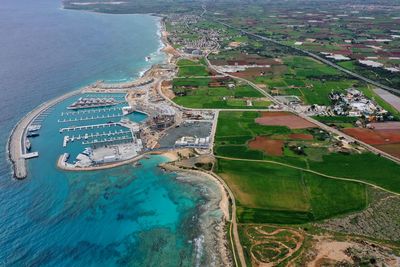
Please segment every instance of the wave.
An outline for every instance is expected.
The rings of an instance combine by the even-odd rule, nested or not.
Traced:
[[[204,235],[200,235],[200,236],[194,239],[195,251],[195,265],[196,267],[200,267],[203,254],[204,248]]]

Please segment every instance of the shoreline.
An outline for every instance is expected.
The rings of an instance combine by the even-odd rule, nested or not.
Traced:
[[[25,137],[28,126],[41,114],[48,109],[54,106],[60,102],[80,93],[94,85],[92,83],[49,100],[42,103],[26,114],[18,121],[11,131],[6,144],[7,159],[11,165],[12,173],[13,177],[19,180],[25,179],[28,175],[27,164],[27,159],[23,156],[27,154],[24,149],[26,137]],[[154,53],[158,53],[162,52],[166,54],[160,63],[153,63],[146,69],[139,72],[139,77],[133,77],[127,81],[115,83],[121,85],[128,83],[132,83],[143,78],[158,64],[162,64],[167,63],[169,59],[168,54],[164,49],[168,46],[163,37],[164,23],[164,17],[150,15],[158,18],[157,24],[157,35],[159,38],[160,45]],[[137,160],[134,159],[130,159],[119,163],[118,167]],[[103,168],[97,167],[94,170],[110,168],[109,166],[104,166]],[[60,158],[55,163],[59,165]],[[73,171],[70,169],[64,169],[68,171]],[[84,171],[81,169],[77,169],[77,171]]]
[[[202,205],[199,216],[199,229],[202,234],[203,245],[208,253],[214,256],[214,261],[217,257],[221,266],[234,266],[234,261],[232,255],[231,246],[225,231],[227,225],[230,221],[230,214],[229,207],[231,198],[224,184],[218,179],[209,173],[199,170],[182,169],[178,167],[174,166],[168,162],[160,165],[160,168],[167,172],[171,172],[177,174],[177,180],[183,182],[192,183],[196,186],[203,186],[210,190],[217,189],[207,184],[207,181],[213,184],[218,188],[218,192],[214,192],[215,195],[207,198],[207,205]],[[221,211],[221,215],[219,219],[212,215],[217,210]],[[220,196],[216,205],[216,195]]]
[[[185,170],[179,169],[173,170],[167,170],[182,176],[184,180],[189,180],[188,176],[192,177],[192,183],[200,187],[206,183],[200,179],[206,179],[217,186],[218,190],[212,186],[208,186],[207,189],[212,190],[214,195],[218,195],[220,198],[216,207],[212,203],[216,199],[207,199],[207,204],[213,207],[202,205],[203,210],[200,212],[199,216],[211,217],[210,213],[217,210],[222,213],[220,222],[214,223],[210,220],[209,227],[205,227],[202,223],[198,222],[199,229],[205,236],[205,244],[213,247],[209,252],[218,256],[213,258],[213,260],[223,262],[223,266],[234,266],[231,251],[231,245],[226,234],[226,225],[230,220],[230,214],[229,207],[231,198],[229,192],[225,185],[214,176],[204,171]],[[23,158],[25,148],[26,132],[29,125],[41,114],[48,109],[73,96],[82,93],[87,89],[91,88],[94,84],[89,84],[81,88],[64,94],[41,104],[21,118],[13,128],[7,141],[7,158],[12,165],[13,173],[13,177],[20,179],[25,179],[28,175],[27,159]],[[63,171],[93,171],[114,168],[136,162],[144,158],[148,155],[161,155],[167,158],[169,162],[176,161],[178,158],[175,153],[180,149],[173,150],[149,151],[136,156],[127,160],[105,165],[86,168],[69,168],[61,162],[62,154],[56,161],[57,167]],[[114,83],[121,85],[134,82],[143,78],[158,64],[170,63],[173,58],[177,54],[168,50],[173,47],[169,44],[164,17],[152,15],[159,18],[157,34],[160,41],[160,46],[155,53],[165,53],[160,63],[152,63],[146,70],[139,72],[139,77],[130,79],[126,81]],[[164,169],[164,165],[159,167]]]

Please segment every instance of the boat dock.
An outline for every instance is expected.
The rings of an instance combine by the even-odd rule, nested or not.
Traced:
[[[33,154],[26,157],[25,149],[26,139],[26,135],[29,125],[40,125],[44,118],[44,117],[48,115],[52,107],[62,101],[70,97],[81,93],[81,89],[63,95],[59,97],[52,100],[46,102],[36,108],[23,117],[17,124],[14,128],[11,134],[10,138],[8,142],[8,151],[11,162],[12,161],[14,169],[14,176],[18,179],[22,179],[27,176],[26,163],[26,159],[31,158]]]
[[[123,109],[120,107],[113,107],[111,108],[103,108],[99,109],[85,110],[73,111],[63,112],[62,111],[61,116],[69,116],[85,114],[96,113],[106,112],[113,111],[118,111]]]
[[[102,137],[107,136],[105,137],[109,137],[121,135],[130,135],[133,133],[130,131],[125,131],[121,129],[121,130],[112,131],[99,133],[100,132],[89,134],[81,134],[77,136],[74,135],[70,136],[64,136],[63,143],[63,147],[66,147],[68,143],[68,142],[77,140],[78,141],[84,139],[84,140]],[[108,139],[104,139],[106,140],[102,140],[101,142],[107,142]],[[89,142],[82,142],[82,144],[86,144]]]
[[[121,136],[123,137],[115,137],[107,139],[101,140],[85,141],[81,143],[85,145],[91,144],[93,144],[108,143],[118,141],[125,141],[132,140],[132,137],[127,137]]]
[[[106,123],[104,124],[87,125],[83,126],[75,126],[62,128],[60,129],[60,133],[65,132],[81,130],[94,129],[110,127],[115,126],[121,125],[118,123]]]
[[[39,156],[39,153],[37,152],[30,152],[32,153],[27,153],[22,155],[22,158],[27,159],[35,158]]]
[[[74,118],[58,120],[59,123],[66,123],[70,122],[85,121],[91,120],[104,119],[115,118],[122,117],[123,116],[122,112],[121,114],[112,114],[102,115],[87,117]]]

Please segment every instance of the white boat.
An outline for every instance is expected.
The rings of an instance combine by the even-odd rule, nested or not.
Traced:
[[[151,60],[151,58],[152,57],[148,56],[146,57],[145,58],[146,62],[147,62]]]
[[[29,139],[27,138],[25,142],[25,146],[28,152],[29,150],[30,152],[31,147],[31,143]]]

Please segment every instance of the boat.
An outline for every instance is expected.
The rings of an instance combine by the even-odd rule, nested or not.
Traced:
[[[29,131],[27,132],[33,132],[41,129],[41,125],[30,125],[27,130]]]
[[[31,150],[31,143],[29,139],[26,139],[25,144],[25,146],[28,152],[29,151]]]
[[[152,57],[148,56],[146,57],[145,58],[146,62],[147,62],[151,60],[151,58]]]
[[[37,132],[28,132],[27,135],[27,137],[35,137],[39,136],[39,133]]]

